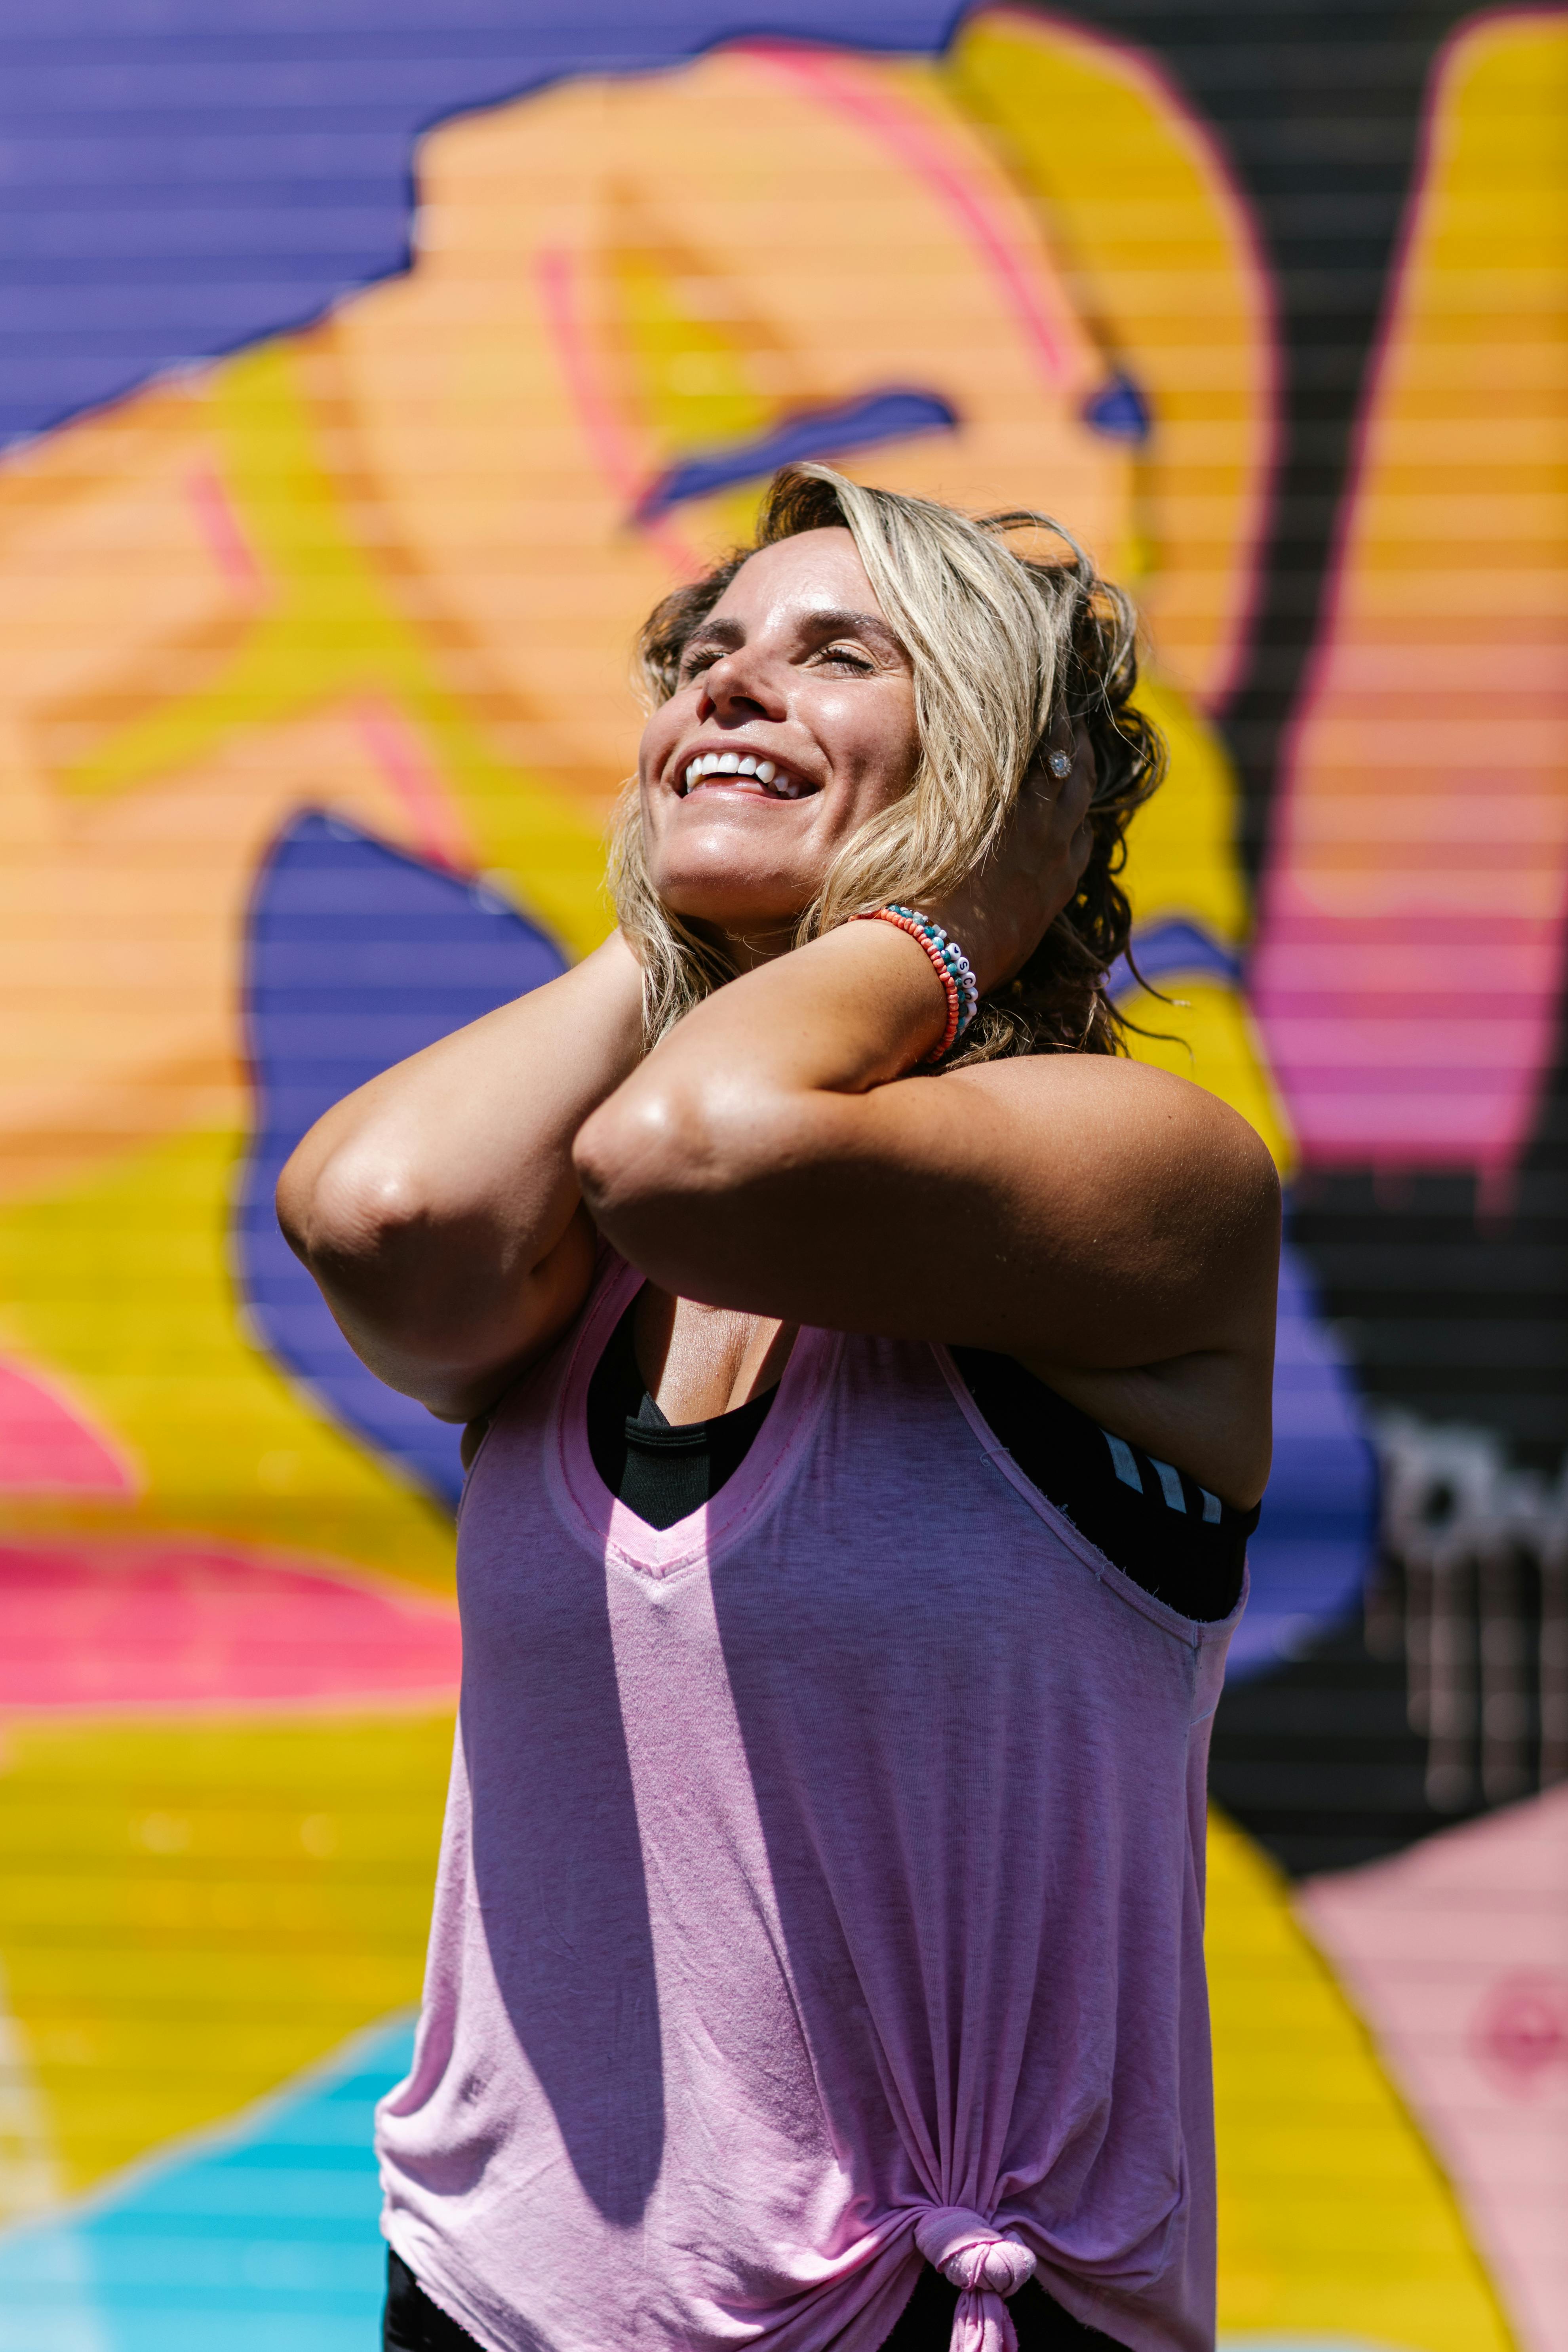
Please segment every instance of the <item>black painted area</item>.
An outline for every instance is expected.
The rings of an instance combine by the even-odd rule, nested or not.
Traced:
[[[1217,137],[1250,204],[1273,274],[1281,343],[1281,438],[1273,516],[1249,659],[1223,723],[1245,785],[1244,854],[1255,873],[1263,855],[1280,742],[1316,634],[1354,429],[1414,177],[1423,110],[1434,64],[1447,37],[1474,11],[1445,0],[1227,0],[1227,5],[1191,5],[1184,0],[1082,0],[1075,12],[1100,31],[1150,49]]]
[[[1319,1277],[1323,1312],[1341,1330],[1373,1406],[1406,1408],[1435,1423],[1466,1423],[1493,1433],[1514,1463],[1554,1474],[1568,1448],[1568,1055],[1561,1042],[1532,1138],[1508,1198],[1485,1203],[1469,1175],[1415,1175],[1393,1183],[1363,1171],[1298,1181],[1290,1226]]]
[[[1475,1727],[1460,1753],[1468,1785],[1464,1802],[1435,1807],[1426,1796],[1426,1742],[1409,1727],[1405,1660],[1373,1655],[1359,1616],[1287,1666],[1226,1689],[1215,1722],[1209,1785],[1212,1799],[1293,1877],[1348,1868],[1390,1855],[1422,1839],[1493,1809],[1483,1795]],[[1534,1688],[1539,1661],[1539,1584],[1531,1568],[1518,1565],[1518,1587],[1524,1607],[1525,1681]],[[1523,1760],[1530,1788],[1537,1785],[1540,1727],[1534,1706]]]
[[[1226,1690],[1215,1722],[1209,1786],[1212,1799],[1293,1876],[1348,1867],[1392,1853],[1465,1815],[1434,1812],[1424,1798],[1426,1744],[1408,1728],[1404,1663],[1372,1657],[1358,1622],[1295,1663]]]

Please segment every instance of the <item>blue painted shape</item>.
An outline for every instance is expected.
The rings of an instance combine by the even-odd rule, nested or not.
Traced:
[[[374,1379],[347,1347],[312,1281],[283,1241],[272,1206],[278,1175],[302,1134],[333,1103],[396,1062],[563,971],[566,960],[552,940],[485,887],[427,866],[336,818],[310,811],[290,823],[260,868],[251,903],[247,954],[245,1012],[255,1091],[255,1126],[236,1210],[236,1248],[245,1297],[257,1335],[347,1432],[368,1441],[439,1499],[454,1505],[461,1486],[458,1433]]]
[[[195,2136],[137,2165],[64,2213],[14,2229],[0,2238],[0,2352],[369,2352],[383,2299],[385,2251],[378,2226],[381,2198],[372,2144],[373,2106],[409,2070],[413,2028],[402,2020],[357,2037],[330,2060],[216,2131]]]
[[[1374,1562],[1378,1517],[1376,1454],[1364,1433],[1353,1377],[1320,1314],[1313,1286],[1302,1260],[1287,1245],[1282,1255],[1274,1388],[1275,1440],[1273,1467],[1258,1528],[1248,1545],[1252,1598],[1231,1647],[1228,1671],[1233,1678],[1265,1670],[1297,1654],[1311,1636],[1340,1625],[1358,1602]]]
[[[1104,437],[1140,446],[1148,441],[1152,428],[1152,414],[1146,397],[1133,378],[1121,372],[1085,400],[1081,412],[1084,422]]]
[[[854,450],[933,431],[955,429],[960,420],[950,404],[936,394],[900,388],[872,393],[839,404],[797,412],[781,418],[758,436],[680,459],[658,477],[637,502],[634,519],[647,523],[682,502],[710,496],[729,488],[767,477],[784,465],[844,455]]]
[[[327,2062],[224,2126],[143,2160],[68,2210],[0,2235],[0,2352],[371,2352],[383,2298],[385,2252],[378,2224],[381,2199],[372,2145],[374,2105],[406,2075],[413,2055],[413,2028],[403,2020],[358,2036]],[[1342,2335],[1243,2334],[1222,2336],[1219,2352],[1398,2352],[1398,2348]]]
[[[1201,925],[1181,919],[1148,926],[1134,933],[1131,949],[1139,969],[1135,975],[1125,955],[1118,959],[1108,976],[1108,990],[1114,1000],[1136,992],[1140,978],[1156,983],[1177,977],[1212,979],[1236,985],[1242,977],[1239,958]]]
[[[308,322],[355,289],[408,268],[415,139],[446,116],[510,100],[574,73],[632,73],[674,65],[728,37],[769,36],[928,55],[944,47],[959,11],[954,0],[858,0],[849,24],[839,0],[584,0],[565,8],[537,0],[62,0],[43,13],[30,0],[0,0],[6,68],[0,89],[0,274],[7,312],[0,349],[0,441],[39,431],[173,368]]]

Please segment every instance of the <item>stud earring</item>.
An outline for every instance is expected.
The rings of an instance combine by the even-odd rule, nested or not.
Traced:
[[[1058,749],[1051,751],[1047,758],[1047,764],[1050,773],[1058,780],[1065,779],[1070,772],[1072,762],[1070,754]]]

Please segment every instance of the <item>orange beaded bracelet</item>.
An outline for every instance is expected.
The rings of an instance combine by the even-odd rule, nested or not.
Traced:
[[[941,925],[906,907],[894,903],[866,912],[854,919],[886,921],[906,932],[920,945],[939,978],[948,1000],[948,1017],[941,1042],[923,1060],[931,1064],[942,1061],[967,1028],[978,1009],[979,992],[973,971],[965,955]]]

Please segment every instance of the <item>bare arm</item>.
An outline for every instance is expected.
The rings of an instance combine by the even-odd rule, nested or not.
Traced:
[[[311,1272],[353,1349],[381,1378],[451,1420],[482,1412],[522,1365],[552,1341],[581,1307],[591,1274],[595,1242],[573,1167],[572,1144],[583,1119],[631,1073],[641,1055],[640,973],[618,936],[569,973],[411,1058],[338,1104],[305,1138],[282,1172],[277,1211],[287,1239]]]
[[[970,1344],[1011,1353],[1119,1425],[1248,1503],[1266,1478],[1279,1192],[1272,1164],[1254,1132],[1209,1094],[1155,1070],[1100,1056],[1046,1055],[894,1084],[939,1037],[944,1003],[928,961],[908,937],[883,924],[853,924],[733,982],[693,1013],[582,1127],[575,1160],[595,1222],[630,1259],[670,1292],[796,1322]]]

